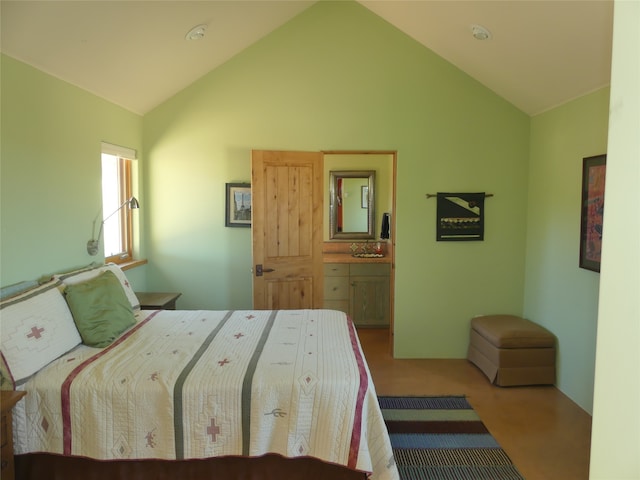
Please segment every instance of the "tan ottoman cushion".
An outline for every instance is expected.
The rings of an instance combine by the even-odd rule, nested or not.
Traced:
[[[500,386],[555,384],[555,374],[556,340],[554,335],[543,327],[532,322],[513,315],[489,315],[471,319],[470,341],[467,358],[485,373],[491,382]]]
[[[499,348],[528,348],[551,347],[555,347],[555,337],[548,330],[541,326],[530,321],[514,315],[489,315],[472,318],[471,322],[471,328],[477,332],[492,344]]]

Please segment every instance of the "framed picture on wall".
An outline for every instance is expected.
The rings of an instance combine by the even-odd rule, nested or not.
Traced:
[[[437,195],[437,206],[436,241],[483,241],[484,237],[484,200],[486,196],[492,196],[483,192],[477,193],[443,193],[439,192]]]
[[[583,158],[582,185],[581,223],[579,267],[600,273],[601,254],[603,233],[603,224],[606,166],[606,154]]]
[[[226,183],[226,199],[225,226],[230,227],[251,227],[251,185],[247,183]]]

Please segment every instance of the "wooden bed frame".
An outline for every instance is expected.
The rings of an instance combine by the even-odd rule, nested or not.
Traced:
[[[156,480],[247,480],[366,480],[367,474],[338,465],[331,464],[309,457],[290,459],[274,454],[268,454],[262,457],[246,458],[233,456],[207,459],[198,459],[178,461],[159,460],[102,461],[79,457],[70,457],[48,454],[29,454],[15,456],[16,479],[27,480]]]
[[[73,338],[61,347],[52,338],[50,351],[28,364],[31,345],[7,344],[10,352],[19,351],[6,366],[17,390],[39,392],[26,398],[14,413],[14,426],[25,437],[19,439],[14,460],[16,480],[290,480],[365,480],[371,475],[361,469],[379,469],[393,479],[396,467],[388,462],[392,454],[380,412],[375,409],[375,393],[353,323],[342,313],[335,311],[179,311],[159,310],[127,315],[139,302],[123,272],[116,265],[97,265],[54,276],[53,280],[26,290],[3,303],[3,321],[9,318],[16,328],[32,328],[24,323],[32,309],[47,311],[47,328]],[[109,300],[104,326],[124,310],[125,328],[94,344],[82,345],[77,322],[58,287],[85,284],[98,288],[103,278],[111,281],[102,298]],[[114,392],[124,377],[128,388],[140,387],[153,401],[149,408],[127,409],[109,418],[109,429],[99,430],[113,404],[98,408],[71,387],[86,383],[85,396]],[[214,421],[218,411],[223,412],[226,431],[217,444],[192,415],[202,415]],[[131,377],[125,372],[129,358],[136,357],[149,341],[155,345],[145,354],[153,356],[153,367],[147,357]],[[111,438],[112,430],[133,436],[131,452],[112,454],[119,437]],[[224,366],[232,352],[238,362],[217,379],[211,377],[217,365]],[[167,431],[157,451],[153,433],[158,424]],[[230,344],[227,339],[245,337],[249,337],[244,345]],[[275,422],[276,410],[290,416],[285,422]],[[187,404],[216,396],[202,407]],[[166,374],[156,386],[155,381],[164,367]],[[40,429],[50,432],[51,438],[39,436]],[[206,382],[192,372],[207,373]],[[133,395],[120,405],[133,405]],[[283,353],[280,344],[293,346]],[[329,349],[321,338],[331,338]],[[11,366],[21,375],[11,376]],[[181,428],[184,421],[191,428]]]

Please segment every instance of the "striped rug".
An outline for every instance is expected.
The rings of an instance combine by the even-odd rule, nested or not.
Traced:
[[[524,478],[518,471],[504,451],[488,431],[465,397],[390,397],[380,396],[379,402],[390,437],[401,480],[458,480],[523,480]]]

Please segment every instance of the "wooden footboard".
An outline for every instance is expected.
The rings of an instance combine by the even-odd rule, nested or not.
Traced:
[[[253,458],[231,457],[177,461],[149,460],[114,461],[101,461],[78,457],[69,457],[46,454],[28,454],[15,456],[16,478],[23,480],[140,480],[174,480],[178,478],[182,480],[289,480],[303,479],[308,480],[365,480],[367,475],[361,472],[350,470],[345,467],[326,463],[313,458],[303,458],[289,459],[273,454]]]

